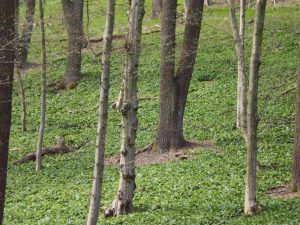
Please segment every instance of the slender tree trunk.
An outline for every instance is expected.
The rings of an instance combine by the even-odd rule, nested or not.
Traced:
[[[168,151],[171,149],[177,149],[183,147],[186,143],[183,133],[183,119],[189,87],[193,71],[198,47],[203,11],[203,0],[190,0],[190,6],[187,15],[182,49],[176,74],[175,73],[175,44],[176,22],[176,1],[163,2],[162,26],[161,39],[161,54],[160,77],[160,109],[158,133],[156,140],[156,143],[161,153]]]
[[[293,159],[292,170],[291,190],[294,192],[300,190],[300,46],[299,44],[298,53],[298,61],[297,74],[296,95],[296,104],[295,125],[295,130],[294,149]]]
[[[162,4],[162,0],[152,0],[152,18],[159,18],[161,13]]]
[[[68,47],[67,64],[65,72],[64,82],[66,89],[71,89],[75,87],[82,76],[81,73],[81,52],[83,45],[83,6],[84,0],[61,0],[63,8],[66,24],[68,36]]]
[[[137,114],[138,107],[137,84],[137,76],[140,52],[141,50],[141,44],[142,24],[144,13],[144,0],[132,0],[129,12],[128,34],[127,37],[125,65],[124,95],[123,104],[121,109],[122,115],[122,140],[120,152],[120,178],[118,191],[112,204],[109,209],[105,212],[105,216],[115,216],[130,213],[133,211],[133,201],[135,186],[135,142],[138,123]]]
[[[175,93],[174,84],[175,62],[176,33],[176,24],[177,4],[177,0],[171,0],[167,1],[163,1],[162,7],[161,30],[161,46],[160,59],[161,57],[160,66],[160,87],[159,110],[159,121],[158,132],[156,140],[156,143],[160,151],[163,152],[168,151],[171,147],[170,141],[172,137],[173,131],[173,122],[174,91]]]
[[[185,13],[184,17],[185,15],[185,20],[187,17],[188,11],[190,4],[190,0],[184,0],[184,5]]]
[[[26,2],[25,0],[26,12],[25,22],[24,24],[22,33],[18,40],[18,43],[16,55],[16,61],[19,67],[24,67],[27,63],[28,54],[29,50],[29,45],[30,47],[32,33],[34,21],[34,17],[36,0],[27,0]]]
[[[247,118],[247,137],[246,141],[247,147],[247,169],[246,174],[245,197],[245,201],[244,210],[245,214],[249,215],[253,215],[257,212],[259,208],[257,204],[256,197],[256,177],[257,155],[257,127],[259,118],[258,117],[258,85],[259,75],[260,59],[262,47],[263,37],[264,20],[265,16],[266,0],[257,0],[256,11],[256,15],[254,29],[252,50],[251,57],[250,65],[249,82],[248,99]]]
[[[204,0],[204,5],[207,6],[211,5],[211,1],[209,0]]]
[[[12,88],[13,84],[14,64],[15,53],[14,49],[15,27],[14,19],[15,11],[15,2],[10,0],[0,0],[0,67],[0,224],[3,224],[4,214],[5,195],[6,189],[7,168],[8,158],[9,142],[11,122],[12,100]]]
[[[46,118],[46,42],[45,38],[44,19],[44,15],[43,0],[39,0],[39,5],[41,29],[41,43],[42,47],[41,51],[42,61],[42,75],[41,96],[41,110],[40,127],[38,141],[37,145],[36,160],[36,171],[38,171],[41,169],[42,163],[41,153],[43,146]]]
[[[21,99],[22,115],[22,130],[24,133],[27,129],[26,122],[27,114],[26,107],[27,109],[26,103],[26,99],[24,85],[23,80],[21,76],[20,68],[17,65],[15,68],[15,74],[19,84],[19,90]]]
[[[245,19],[245,0],[241,0],[240,9],[240,27],[238,27],[235,11],[235,7],[234,0],[229,0],[230,14],[233,36],[235,43],[238,64],[238,68],[237,101],[237,113],[236,124],[239,129],[240,127],[246,136],[247,130],[246,132],[247,123],[247,98],[246,94],[247,88],[246,89],[247,82],[245,70],[245,66],[244,45]]]
[[[110,68],[111,58],[112,42],[114,26],[115,8],[115,0],[107,0],[107,14],[105,30],[103,37],[102,69],[101,83],[100,88],[99,113],[98,127],[97,132],[97,138],[96,143],[97,145],[95,159],[94,175],[93,184],[92,194],[90,206],[87,223],[89,225],[96,225],[98,220],[100,205],[102,188],[103,178],[104,165],[105,143],[106,131],[108,115],[108,110],[109,104],[108,100],[109,94],[109,86]]]
[[[184,146],[186,142],[184,139],[183,130],[183,122],[184,114],[188,93],[189,87],[193,72],[197,53],[199,42],[201,26],[203,10],[203,0],[190,0],[190,7],[187,15],[184,34],[183,44],[179,61],[178,67],[175,78],[175,91],[174,114],[174,135],[171,140],[171,148],[179,148]]]

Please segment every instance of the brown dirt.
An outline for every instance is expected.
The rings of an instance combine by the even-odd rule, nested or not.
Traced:
[[[30,62],[27,63],[27,64],[22,67],[20,71],[21,73],[21,75],[25,75],[26,73],[31,72],[34,70],[36,70],[40,68],[41,66],[41,64]]]
[[[287,185],[283,186],[278,186],[270,188],[267,192],[268,195],[272,198],[290,199],[298,197],[300,197],[300,192],[291,192]]]
[[[215,146],[213,142],[209,141],[204,141],[202,142],[188,142],[186,146],[184,148],[176,150],[172,150],[168,152],[161,154],[160,153],[156,151],[152,151],[152,148],[153,144],[148,145],[145,147],[137,151],[136,158],[136,166],[141,166],[151,164],[162,164],[166,163],[170,161],[187,160],[191,160],[192,158],[192,153],[197,149],[202,148],[200,149],[205,149],[214,148]],[[106,159],[105,162],[106,165],[118,165],[119,161],[119,156],[113,156]]]

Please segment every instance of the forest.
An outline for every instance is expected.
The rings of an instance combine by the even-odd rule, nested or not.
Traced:
[[[294,0],[49,0],[0,0],[0,225],[131,224],[300,224],[300,0]]]

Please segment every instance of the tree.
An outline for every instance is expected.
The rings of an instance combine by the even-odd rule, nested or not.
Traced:
[[[41,53],[42,59],[42,75],[41,96],[41,112],[40,123],[40,127],[37,146],[36,159],[36,169],[38,172],[41,168],[42,164],[42,160],[41,155],[42,157],[42,151],[44,136],[45,131],[46,115],[46,41],[45,36],[44,19],[44,15],[43,0],[39,0],[40,24],[41,23],[40,27],[41,29],[41,46],[42,46],[41,50],[42,54]]]
[[[162,4],[162,0],[152,0],[152,18],[159,18],[161,13]]]
[[[160,77],[160,90],[159,113],[159,123],[156,141],[157,146],[162,153],[173,148],[176,149],[183,147],[186,143],[183,133],[183,119],[189,87],[194,67],[199,41],[203,10],[203,0],[191,0],[189,9],[187,15],[182,48],[176,73],[175,72],[176,19],[176,9],[177,1],[173,0],[171,1],[163,1],[162,12],[161,50]]]
[[[246,120],[247,108],[247,96],[246,94],[247,90],[246,85],[247,87],[247,82],[245,70],[245,61],[244,44],[245,22],[245,8],[246,0],[240,0],[240,22],[239,27],[236,17],[234,0],[229,0],[228,2],[230,10],[230,14],[232,30],[235,43],[236,54],[237,54],[238,67],[237,102],[237,113],[236,124],[237,128],[241,128],[245,135],[246,129],[247,124]]]
[[[292,172],[291,189],[294,193],[300,189],[300,46],[299,44],[298,51],[298,60],[297,73],[296,94],[296,103],[295,124],[295,133],[294,146],[294,150],[292,168]]]
[[[207,6],[211,5],[211,1],[209,0],[205,0],[204,3],[205,6]]]
[[[27,64],[28,53],[31,40],[32,33],[34,21],[34,17],[36,0],[27,0],[23,2],[25,2],[26,10],[25,22],[23,26],[23,29],[21,34],[18,38],[16,52],[16,60],[18,67],[22,67]],[[19,5],[18,3],[17,6],[16,11],[18,11]],[[15,1],[19,2],[19,0]]]
[[[89,225],[96,225],[98,220],[102,188],[104,165],[105,142],[106,132],[106,127],[108,116],[108,111],[109,103],[108,99],[109,95],[109,86],[110,68],[112,45],[115,15],[115,0],[107,0],[107,13],[105,29],[103,37],[102,69],[101,83],[100,88],[99,111],[98,127],[97,132],[97,138],[96,143],[97,145],[95,159],[94,174],[92,194],[90,206],[87,223]]]
[[[123,99],[121,108],[122,118],[122,139],[120,153],[120,177],[118,191],[112,204],[105,213],[106,216],[115,216],[130,213],[133,211],[133,199],[135,187],[135,142],[138,123],[137,114],[138,107],[137,84],[137,76],[141,46],[142,24],[144,13],[144,0],[132,0],[128,17],[128,32],[127,37],[124,73],[124,86]]]
[[[64,16],[66,23],[68,38],[68,48],[67,63],[65,71],[64,80],[64,86],[68,89],[74,88],[82,76],[81,73],[81,53],[83,45],[83,6],[84,0],[61,0],[64,12]]]
[[[247,105],[247,133],[246,137],[247,153],[247,165],[246,176],[245,193],[245,197],[244,212],[248,215],[252,215],[256,213],[259,209],[256,199],[256,178],[257,156],[257,128],[259,119],[258,116],[258,88],[259,74],[260,60],[262,48],[263,36],[264,20],[265,16],[266,0],[257,0],[256,9],[256,13],[254,27],[253,39],[251,57],[250,64],[249,79],[249,83]]]
[[[9,142],[11,122],[12,104],[12,96],[13,80],[15,51],[14,50],[15,26],[14,22],[15,8],[15,2],[10,0],[0,0],[0,67],[0,224],[3,224],[4,215],[5,193],[6,188],[7,168],[8,160]]]

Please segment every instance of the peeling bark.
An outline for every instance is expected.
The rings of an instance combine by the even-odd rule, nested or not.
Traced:
[[[138,107],[137,84],[137,76],[140,52],[141,50],[141,44],[142,24],[144,13],[144,0],[132,0],[128,17],[128,30],[125,61],[125,71],[124,88],[123,101],[121,109],[122,115],[122,140],[120,152],[120,176],[118,192],[111,206],[106,210],[105,215],[106,217],[111,216],[116,216],[133,212],[133,201],[135,186],[135,157],[136,151],[135,147],[136,133],[138,124],[137,113]]]

